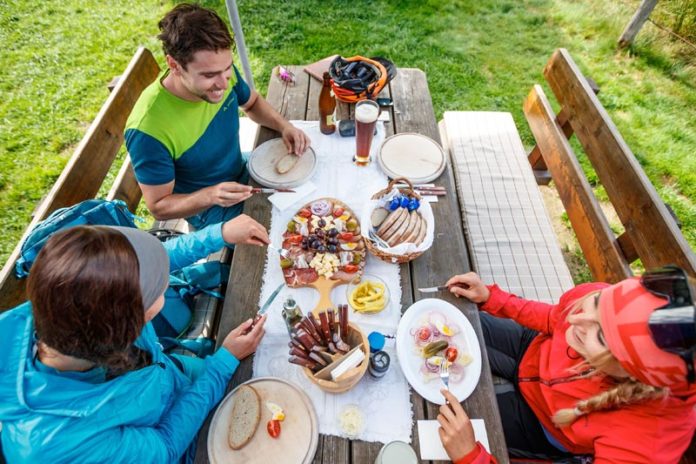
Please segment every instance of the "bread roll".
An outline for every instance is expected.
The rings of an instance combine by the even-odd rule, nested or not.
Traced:
[[[238,450],[244,447],[253,437],[258,427],[261,417],[261,399],[257,391],[252,387],[248,385],[241,385],[232,397],[233,403],[230,415],[230,427],[228,435],[228,445],[234,450]]]

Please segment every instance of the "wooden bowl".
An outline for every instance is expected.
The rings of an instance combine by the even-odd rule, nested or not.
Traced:
[[[348,340],[346,342],[350,345],[351,349],[359,345],[366,356],[359,365],[348,371],[336,381],[316,378],[315,374],[309,368],[304,368],[305,375],[315,384],[325,391],[331,393],[341,393],[349,390],[359,382],[365,374],[367,370],[369,362],[369,343],[365,333],[355,324],[349,321],[348,325],[350,329]]]

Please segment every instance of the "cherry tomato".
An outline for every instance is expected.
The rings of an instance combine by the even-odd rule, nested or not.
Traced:
[[[267,431],[269,435],[273,438],[278,438],[281,432],[281,428],[280,421],[278,420],[270,420],[267,424]]]
[[[301,244],[303,236],[299,234],[291,234],[291,235],[286,236],[284,241],[293,244],[298,245],[296,244]]]
[[[344,271],[348,273],[354,273],[358,271],[359,270],[359,266],[352,264],[348,264],[344,266]]]
[[[343,232],[338,235],[340,240],[342,240],[345,242],[351,242],[353,239],[353,233],[349,232]]]
[[[310,218],[312,215],[311,211],[308,209],[303,209],[298,212],[299,217],[300,216],[306,218]]]
[[[333,210],[333,216],[337,218],[344,214],[344,209],[339,207]]]
[[[445,355],[446,359],[450,362],[455,362],[458,356],[458,352],[457,348],[450,346],[445,351]]]
[[[432,333],[431,332],[430,328],[427,327],[423,327],[417,331],[417,336],[420,341],[428,341],[430,338]]]

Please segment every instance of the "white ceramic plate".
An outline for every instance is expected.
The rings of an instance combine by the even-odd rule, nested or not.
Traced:
[[[415,348],[414,338],[410,333],[430,311],[435,311],[445,316],[448,322],[456,324],[461,331],[452,339],[463,353],[468,353],[472,358],[472,362],[464,367],[464,377],[459,383],[450,382],[449,389],[460,402],[467,398],[474,390],[479,380],[482,364],[480,347],[477,337],[471,324],[460,310],[448,302],[438,299],[423,299],[413,304],[402,316],[397,331],[396,340],[397,356],[402,369],[410,385],[425,399],[436,404],[444,404],[444,398],[439,390],[445,386],[438,377],[426,382],[421,372],[424,361]]]
[[[308,147],[306,151],[300,158],[295,166],[288,172],[284,174],[280,174],[275,170],[275,166],[278,160],[287,154],[287,150],[281,138],[275,138],[261,144],[252,152],[247,163],[247,167],[250,175],[255,181],[265,187],[278,188],[291,188],[299,186],[309,180],[314,173],[317,167],[317,160],[316,155],[312,148]]]
[[[444,152],[441,146],[429,137],[415,133],[400,133],[387,138],[381,145],[377,158],[381,168],[390,178],[404,177],[417,184],[430,182],[439,177],[446,167],[446,160]]]

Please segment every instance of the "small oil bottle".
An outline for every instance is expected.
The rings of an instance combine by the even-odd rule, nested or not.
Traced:
[[[303,314],[300,308],[292,297],[288,297],[283,304],[282,317],[283,317],[287,327],[288,333],[291,333],[292,327],[303,319]]]

